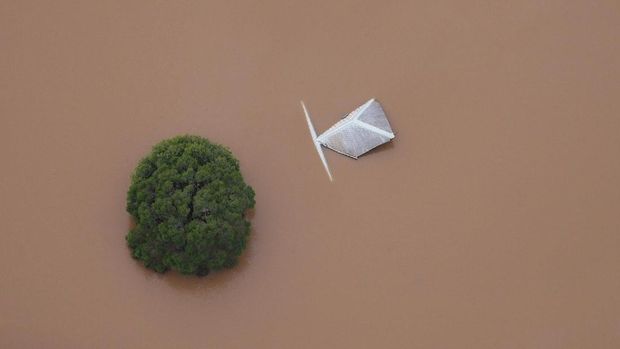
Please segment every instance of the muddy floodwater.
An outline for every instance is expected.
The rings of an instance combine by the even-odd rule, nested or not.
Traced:
[[[618,1],[470,1],[164,1],[32,2],[0,1],[0,348],[560,348],[620,348],[620,9]],[[244,177],[257,193],[250,244],[236,268],[200,278],[151,272],[131,258],[124,238],[132,222],[124,207],[131,171],[159,140],[189,132],[229,146],[239,159]],[[319,133],[372,96],[382,102],[397,138],[357,161],[325,150],[335,181],[330,184],[310,139],[299,101],[304,99]]]

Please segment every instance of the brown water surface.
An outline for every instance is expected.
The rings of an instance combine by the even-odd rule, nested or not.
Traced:
[[[0,348],[620,348],[620,2],[610,1],[164,1],[4,1],[0,5]],[[154,274],[130,258],[124,239],[131,221],[124,207],[130,173],[141,157],[161,139],[184,133],[198,134],[229,146],[240,159],[245,179],[257,190],[251,242],[238,268],[201,278]],[[336,182],[329,183],[309,138],[298,100],[305,99],[319,132],[372,96],[380,99],[398,136],[394,142],[357,161],[327,151]]]

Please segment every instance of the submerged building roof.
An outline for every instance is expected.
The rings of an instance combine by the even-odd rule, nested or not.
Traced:
[[[316,138],[319,143],[335,151],[356,159],[362,155],[376,147],[392,140],[395,136],[388,121],[384,111],[379,102],[374,99],[372,99],[350,113],[345,117]]]
[[[395,137],[384,111],[380,104],[375,99],[371,99],[343,118],[319,136],[318,137],[311,120],[310,114],[302,100],[301,103],[312,139],[318,154],[322,162],[330,181],[334,181],[325,157],[321,146],[325,146],[335,151],[356,159],[372,149],[390,141]]]

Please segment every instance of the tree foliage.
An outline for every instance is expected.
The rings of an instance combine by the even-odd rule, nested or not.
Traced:
[[[173,269],[185,274],[205,275],[211,271],[233,266],[246,246],[251,224],[245,219],[245,212],[255,204],[253,189],[245,183],[240,172],[238,161],[228,149],[197,136],[179,136],[163,141],[156,145],[148,156],[141,160],[133,174],[127,197],[127,211],[134,217],[136,226],[125,236],[133,257],[141,261],[149,268],[162,272]]]

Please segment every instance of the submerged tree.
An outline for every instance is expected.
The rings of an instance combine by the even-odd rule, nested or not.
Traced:
[[[185,274],[205,275],[211,271],[233,266],[246,246],[251,224],[245,218],[246,211],[254,206],[254,190],[243,181],[238,161],[228,149],[197,136],[180,136],[163,141],[156,145],[148,156],[141,160],[133,174],[127,197],[127,211],[135,218],[136,226],[125,236],[133,257],[141,261],[149,268],[162,272],[173,269]]]

